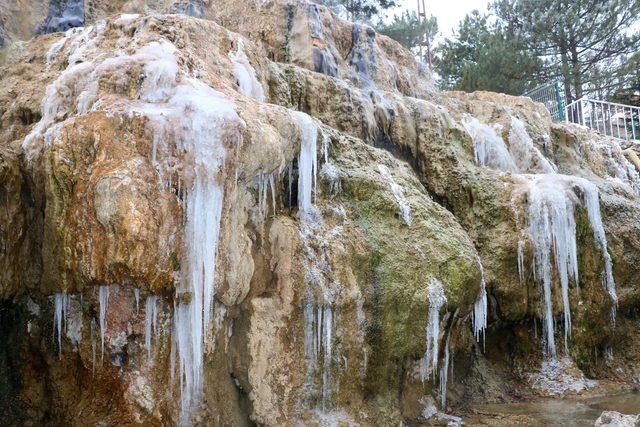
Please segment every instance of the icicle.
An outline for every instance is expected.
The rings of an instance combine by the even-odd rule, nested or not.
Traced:
[[[329,137],[323,133],[322,134],[323,138],[321,147],[324,159],[324,162],[327,163],[329,162],[328,154],[329,146]]]
[[[61,359],[61,336],[63,320],[66,326],[67,322],[67,317],[69,305],[69,297],[66,291],[55,294],[54,301],[54,323],[57,336],[58,345],[59,353],[59,359]]]
[[[317,165],[317,142],[318,126],[307,114],[293,110],[292,114],[297,121],[302,133],[302,138],[298,164],[299,171],[298,188],[298,204],[301,212],[306,213],[310,213],[312,206],[312,192],[316,189]]]
[[[106,328],[106,318],[107,308],[109,296],[109,286],[99,286],[99,317],[101,340],[101,362],[104,358],[104,344]]]
[[[483,266],[479,256],[477,260],[481,275],[481,290],[477,300],[475,301],[473,315],[473,324],[474,334],[478,343],[480,340],[480,334],[484,335],[484,331],[487,325],[487,301],[486,284]]]
[[[524,242],[521,240],[518,241],[517,250],[517,259],[518,273],[519,279],[521,284],[524,283],[524,253],[523,255]]]
[[[139,311],[139,305],[140,295],[140,291],[138,288],[134,288],[133,290],[136,303],[136,312],[138,315]]]
[[[411,215],[411,210],[409,205],[404,195],[402,187],[396,183],[391,174],[389,170],[385,165],[379,164],[378,169],[390,187],[398,205],[399,209],[400,217],[402,218],[406,225],[411,225],[412,220]]]
[[[429,310],[426,331],[426,347],[425,354],[422,360],[421,368],[420,372],[422,381],[426,380],[431,372],[435,373],[437,368],[438,356],[438,342],[440,330],[440,325],[439,312],[441,308],[447,302],[442,283],[435,278],[431,278],[428,285],[429,299]]]
[[[147,357],[148,361],[151,361],[152,355],[151,341],[152,339],[152,332],[157,335],[157,302],[158,296],[148,296],[146,300],[145,307],[145,344],[147,352]]]
[[[585,181],[582,186],[584,192],[585,206],[587,210],[590,223],[595,239],[599,246],[605,263],[602,278],[602,282],[610,297],[612,302],[612,306],[610,312],[612,324],[615,326],[618,301],[615,282],[613,277],[612,266],[612,260],[608,250],[608,245],[602,221],[599,203],[599,195],[597,187],[593,184]]]

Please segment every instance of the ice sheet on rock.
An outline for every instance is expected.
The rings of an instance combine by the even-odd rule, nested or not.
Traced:
[[[409,205],[404,195],[404,192],[401,186],[396,183],[391,174],[389,169],[384,165],[378,163],[378,169],[381,174],[391,189],[399,208],[399,213],[406,225],[411,225],[412,220],[411,215],[411,210]]]
[[[618,141],[611,139],[603,143],[600,143],[594,140],[589,141],[589,146],[592,150],[600,153],[605,159],[606,173],[610,179],[628,186],[636,195],[640,195],[640,175],[635,167],[627,158],[624,154]]]
[[[425,381],[431,373],[435,376],[438,363],[440,324],[439,310],[446,304],[446,298],[443,286],[441,282],[435,278],[430,278],[428,283],[429,305],[428,317],[426,331],[426,348],[424,356],[421,362],[420,373],[422,382]]]
[[[265,102],[265,97],[264,90],[261,84],[257,79],[255,70],[251,65],[248,58],[243,50],[243,43],[241,39],[238,39],[238,46],[235,52],[231,51],[228,55],[233,64],[233,72],[241,93],[246,96],[261,102]]]
[[[508,140],[509,144],[509,151],[519,170],[524,173],[535,173],[556,174],[555,169],[551,162],[535,147],[533,141],[529,135],[523,122],[512,116]]]
[[[561,395],[570,392],[577,393],[595,387],[598,383],[593,380],[586,379],[582,372],[568,356],[561,358],[553,358],[545,359],[542,363],[539,371],[528,374],[528,379],[533,389],[546,396],[552,396]]]
[[[296,120],[301,131],[302,137],[299,157],[298,162],[299,173],[298,184],[298,202],[299,208],[302,214],[307,214],[311,213],[313,204],[312,199],[312,195],[317,193],[317,174],[318,170],[317,149],[318,127],[316,123],[311,117],[304,113],[296,111],[292,111],[292,115]]]
[[[472,139],[475,160],[478,165],[506,172],[518,172],[518,168],[502,138],[496,132],[493,128],[480,122],[474,117],[469,116],[463,119],[462,123]]]

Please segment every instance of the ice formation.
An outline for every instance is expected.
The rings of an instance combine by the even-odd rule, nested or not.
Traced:
[[[398,205],[400,217],[402,218],[406,225],[411,225],[412,220],[411,215],[411,210],[409,205],[404,195],[402,187],[396,183],[391,174],[389,170],[385,165],[379,164],[378,169],[381,174],[390,187]]]
[[[317,174],[318,170],[317,151],[317,147],[318,127],[314,120],[306,114],[298,111],[293,111],[292,114],[297,121],[302,134],[302,138],[298,164],[299,169],[298,190],[298,202],[299,208],[302,213],[309,213],[312,209],[312,194],[317,194]]]
[[[441,282],[435,278],[430,278],[428,286],[429,300],[429,305],[428,318],[426,330],[426,347],[425,354],[422,360],[420,372],[421,378],[423,382],[428,378],[429,374],[433,372],[435,377],[438,361],[438,344],[440,329],[440,323],[439,312],[441,308],[446,302],[446,298],[443,286]]]
[[[233,64],[234,75],[237,81],[241,93],[246,96],[254,99],[260,102],[265,102],[265,97],[263,87],[257,79],[255,70],[251,65],[246,55],[243,50],[243,42],[239,38],[236,52],[230,51],[228,55]]]
[[[109,296],[109,286],[99,286],[99,318],[101,341],[101,361],[104,357],[104,346],[106,327],[106,318],[107,308]]]
[[[564,339],[565,349],[567,348],[567,339],[571,332],[571,317],[569,301],[569,282],[574,281],[577,290],[578,276],[575,211],[575,207],[580,201],[574,190],[579,189],[583,196],[583,200],[595,238],[604,259],[603,285],[613,301],[612,314],[612,321],[614,321],[617,298],[612,272],[612,261],[607,249],[607,243],[600,212],[598,190],[595,185],[579,177],[560,175],[527,175],[529,180],[528,197],[529,201],[528,212],[529,230],[534,249],[533,268],[537,280],[541,282],[543,287],[544,325],[543,331],[547,346],[547,351],[550,356],[556,356],[551,290],[553,275],[553,256],[561,287],[565,335]]]
[[[271,200],[273,212],[275,216],[276,210],[276,193],[275,182],[276,174],[274,173],[268,174],[264,173],[260,173],[257,177],[258,195],[258,208],[264,218],[268,213],[268,197],[269,189],[271,192]]]
[[[315,304],[312,297],[310,297],[304,308],[305,322],[305,355],[309,371],[307,376],[311,377],[316,369],[321,368],[322,387],[321,404],[322,409],[326,409],[327,405],[330,400],[331,384],[331,366],[333,343],[333,331],[334,325],[332,304]],[[320,366],[320,360],[323,360]]]
[[[518,241],[517,250],[517,258],[518,274],[520,282],[520,283],[524,283],[524,241],[520,240]]]
[[[65,326],[67,323],[67,317],[69,306],[70,299],[68,294],[64,291],[55,294],[54,299],[54,320],[55,332],[57,336],[59,357],[61,360],[61,353],[62,349],[61,344],[61,334],[64,320]]]
[[[592,151],[600,152],[605,157],[607,170],[606,172],[610,179],[626,185],[635,193],[640,195],[640,175],[634,165],[626,158],[618,141],[613,140],[609,140],[605,143],[599,143],[593,140],[588,143]]]
[[[561,395],[567,392],[571,392],[578,393],[596,386],[596,381],[587,379],[582,372],[569,357],[544,359],[538,372],[528,374],[528,379],[531,384],[532,388],[548,396]]]
[[[502,138],[496,132],[493,128],[480,122],[474,117],[467,117],[461,122],[471,137],[473,145],[475,161],[479,165],[506,172],[518,172],[518,169]]]
[[[478,342],[487,325],[487,299],[486,284],[484,270],[482,263],[479,256],[477,260],[481,275],[481,289],[480,294],[474,304],[473,317],[472,316],[474,334]]]
[[[157,338],[157,321],[158,309],[157,304],[158,296],[148,296],[145,303],[145,345],[147,352],[147,359],[150,361],[152,357],[152,334],[155,334]]]
[[[510,130],[508,139],[511,156],[518,168],[522,172],[552,174],[556,173],[554,167],[549,160],[546,159],[538,149],[534,146],[533,141],[526,130],[525,124],[519,119],[512,117]]]

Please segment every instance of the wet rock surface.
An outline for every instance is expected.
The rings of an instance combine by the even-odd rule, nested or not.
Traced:
[[[2,424],[45,423],[126,424],[291,425],[300,424],[394,425],[456,421],[475,404],[628,388],[640,379],[638,331],[640,181],[632,156],[615,141],[574,126],[552,123],[543,107],[527,99],[482,92],[471,94],[439,92],[411,54],[366,26],[342,21],[325,7],[305,2],[264,1],[214,2],[99,2],[49,4],[50,17],[82,16],[87,26],[31,38],[42,21],[54,32],[75,22],[16,17],[6,28],[13,42],[0,53],[0,341]]]

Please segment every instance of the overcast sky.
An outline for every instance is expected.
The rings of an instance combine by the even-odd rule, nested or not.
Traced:
[[[427,12],[427,16],[434,15],[438,20],[440,35],[439,40],[443,37],[449,37],[457,26],[459,21],[463,19],[465,15],[477,8],[481,13],[486,11],[490,0],[425,0],[425,4]],[[417,11],[417,0],[399,0],[401,7],[391,11],[390,16],[403,10]]]

